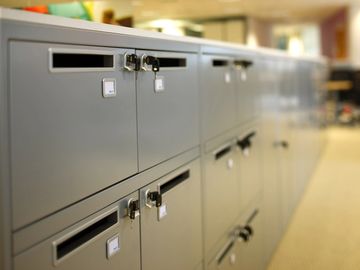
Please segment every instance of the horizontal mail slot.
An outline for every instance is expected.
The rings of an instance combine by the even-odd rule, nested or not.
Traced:
[[[50,49],[50,70],[55,71],[65,71],[68,69],[72,71],[77,70],[81,71],[92,70],[110,70],[114,69],[115,59],[115,55],[111,53],[105,52],[103,53],[99,51],[75,50],[67,49],[61,50],[63,49]]]
[[[213,60],[212,63],[213,66],[215,67],[228,66],[228,63],[230,63],[226,60]]]
[[[190,170],[188,170],[184,172],[170,180],[160,186],[160,193],[163,194],[170,190],[181,183],[188,179],[190,176]]]
[[[178,58],[158,57],[157,59],[159,60],[160,66],[160,67],[165,68],[183,68],[187,66],[187,59],[185,58]]]
[[[65,240],[60,240],[54,244],[55,248],[55,264],[62,259],[82,246],[89,242],[96,237],[114,225],[118,223],[118,213],[117,209],[99,219],[96,219],[91,223],[78,231],[70,236],[65,238]]]
[[[215,153],[215,160],[219,160],[220,159],[227,154],[230,153],[232,148],[230,147],[232,146],[228,146],[224,148],[223,148]]]

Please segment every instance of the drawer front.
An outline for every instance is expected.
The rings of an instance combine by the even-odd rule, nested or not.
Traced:
[[[120,68],[121,56],[126,50],[92,47],[13,41],[10,45],[10,103],[11,125],[11,158],[13,221],[14,230],[46,216],[113,184],[137,172],[136,109],[135,77],[133,73],[125,72]]]

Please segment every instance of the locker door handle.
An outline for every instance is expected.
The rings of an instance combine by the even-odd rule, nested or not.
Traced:
[[[289,148],[289,144],[288,142],[284,140],[281,140],[274,143],[275,148],[276,147],[281,147],[285,149],[288,149]]]
[[[258,214],[260,210],[256,209],[255,209],[246,222],[245,226],[238,226],[236,230],[235,228],[235,236],[239,238],[238,239],[244,242],[248,242],[252,237],[254,235],[254,231],[251,225],[250,224]]]

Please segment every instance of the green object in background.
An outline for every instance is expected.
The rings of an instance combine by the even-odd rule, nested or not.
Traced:
[[[86,20],[91,20],[91,17],[83,3],[79,2],[71,2],[73,3],[54,4],[50,4],[48,7],[49,14],[51,14],[64,17],[81,19]]]

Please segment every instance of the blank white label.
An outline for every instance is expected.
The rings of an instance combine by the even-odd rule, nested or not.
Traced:
[[[120,251],[120,240],[118,234],[107,241],[107,258],[109,258],[116,254],[116,253]]]
[[[225,81],[226,83],[230,83],[231,81],[231,76],[229,72],[226,72],[225,75]]]
[[[167,214],[167,206],[165,205],[163,205],[159,207],[158,210],[158,217],[159,221],[164,218]]]
[[[248,148],[247,148],[243,149],[242,153],[243,151],[243,156],[245,157],[249,157],[250,155],[250,149]]]
[[[116,80],[114,79],[103,79],[103,97],[107,98],[108,97],[112,97],[116,96]]]
[[[161,92],[165,90],[165,81],[163,76],[156,76],[155,81],[155,92]]]

